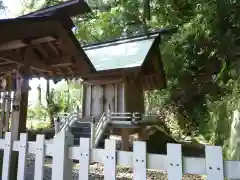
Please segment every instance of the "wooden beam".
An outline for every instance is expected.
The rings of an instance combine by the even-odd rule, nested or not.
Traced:
[[[88,85],[96,85],[109,84],[122,83],[123,81],[123,79],[119,78],[104,78],[106,79],[92,80],[87,80],[82,82],[83,84]]]
[[[30,43],[30,45],[34,45],[38,44],[45,43],[53,41],[54,41],[58,40],[52,36],[45,36],[47,37],[43,37],[31,40]]]
[[[39,51],[40,55],[44,58],[48,58],[49,56],[47,51],[43,48],[42,44],[38,44],[40,45],[36,46],[36,50]]]
[[[26,46],[28,45],[21,40],[15,40],[13,41],[7,42],[3,44],[0,45],[0,51],[10,50],[13,49],[18,49]]]
[[[134,68],[120,69],[109,70],[92,73],[87,74],[82,77],[82,78],[87,80],[88,79],[105,78],[103,77],[110,78],[108,77],[114,78],[121,77],[125,74],[127,73],[134,72],[138,73],[141,72],[141,68],[139,67]]]
[[[29,40],[30,41],[26,41],[19,39],[21,40],[17,40],[9,41],[5,43],[0,45],[0,51],[10,50],[17,49],[28,46],[33,45],[35,45],[48,42],[54,41],[57,39],[51,36],[47,36],[45,37],[40,38]]]
[[[14,64],[12,62],[6,61],[2,61],[1,63],[0,61],[0,65],[5,65]]]
[[[47,42],[47,44],[54,52],[57,56],[61,56],[60,52],[58,50],[55,46],[55,45],[49,42],[48,44]]]
[[[50,66],[39,60],[35,57],[37,56],[33,54],[32,52],[30,57],[27,52],[24,53],[27,54],[23,57],[26,59],[24,60],[29,62],[31,68],[36,69],[42,71],[50,71],[52,70]],[[0,52],[0,59],[1,59],[12,62],[16,63],[20,65],[24,65],[24,61],[21,54],[19,52],[3,51],[5,52]]]
[[[73,63],[66,60],[62,60],[64,61],[59,61],[61,62],[57,64],[55,63],[54,63],[49,64],[53,67],[60,67],[69,66],[73,65]],[[61,59],[61,58],[60,57],[60,59]]]
[[[0,74],[1,74],[4,73],[2,74],[9,72],[13,71],[13,70],[18,68],[19,67],[15,64],[10,64],[12,65],[4,65],[0,66]]]
[[[26,52],[24,57],[26,61],[29,61],[30,67],[39,71],[41,71],[48,72],[53,71],[53,67],[56,67],[69,66],[73,64],[73,62],[71,62],[71,58],[69,56],[65,56],[57,58],[47,58],[43,60],[46,62],[48,62],[49,63],[45,63],[36,56],[37,55],[30,51]],[[24,62],[22,58],[21,59],[21,55],[19,52],[3,51],[5,52],[0,52],[0,59],[13,63],[15,63],[19,65],[24,65]]]
[[[67,53],[72,55],[76,69],[80,72],[84,74],[91,72],[91,66],[93,67],[91,63],[91,65],[87,63],[88,58],[84,51],[83,50],[80,46],[79,42],[77,41],[76,40],[71,30],[66,30],[68,31],[61,31],[60,38],[61,36],[61,41],[64,46],[63,46]],[[81,58],[83,59],[80,59]]]

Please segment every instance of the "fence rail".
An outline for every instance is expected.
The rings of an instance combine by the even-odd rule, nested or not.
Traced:
[[[206,158],[194,158],[182,157],[181,144],[167,144],[167,155],[147,154],[146,151],[146,143],[135,141],[133,147],[133,152],[116,151],[116,140],[105,140],[105,149],[90,149],[90,139],[84,138],[80,138],[80,146],[73,147],[73,138],[70,133],[62,131],[55,138],[53,144],[47,144],[45,141],[44,135],[38,135],[36,142],[28,142],[27,138],[27,134],[21,134],[19,141],[12,141],[11,134],[7,132],[5,138],[0,140],[0,149],[3,149],[4,153],[2,173],[2,180],[7,180],[9,179],[11,160],[11,151],[19,151],[18,172],[18,180],[24,180],[26,157],[27,153],[35,154],[35,165],[34,180],[43,180],[44,155],[52,156],[53,160],[52,169],[52,180],[65,180],[72,179],[72,160],[78,160],[80,164],[79,169],[79,177],[83,180],[89,179],[89,166],[91,162],[98,162],[104,164],[104,180],[116,180],[116,165],[126,166],[133,168],[133,180],[147,180],[147,169],[151,169],[167,171],[169,180],[181,180],[183,175],[184,174],[207,175],[207,180],[223,180],[225,177],[231,179],[240,179],[240,161],[223,161],[221,147],[211,146],[206,146],[205,152],[206,154]]]

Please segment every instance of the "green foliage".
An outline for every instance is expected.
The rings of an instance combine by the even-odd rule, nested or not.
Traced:
[[[67,81],[62,81],[57,84],[55,88],[51,88],[49,84],[48,86],[47,84],[46,95],[42,97],[44,94],[39,84],[38,89],[38,100],[37,105],[33,108],[28,108],[28,119],[29,123],[28,127],[32,127],[34,129],[41,129],[46,126],[47,127],[49,127],[49,122],[53,123],[53,119],[57,114],[62,113],[70,113],[76,110],[77,105],[81,107],[82,99],[82,87],[81,82]],[[45,99],[46,101],[43,100]]]
[[[51,128],[51,124],[50,121],[46,121],[37,119],[33,120],[28,120],[27,125],[27,129],[34,130],[41,130]]]

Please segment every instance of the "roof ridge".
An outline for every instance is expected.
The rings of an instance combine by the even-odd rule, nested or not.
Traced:
[[[159,33],[154,33],[156,34],[142,36],[138,36],[119,39],[117,39],[110,41],[103,42],[89,45],[85,46],[82,46],[83,50],[85,51],[93,49],[97,49],[102,48],[109,46],[114,46],[122,44],[130,43],[132,42],[141,41],[143,40],[155,38],[159,36]]]
[[[155,37],[160,35],[163,34],[174,32],[177,30],[176,27],[172,27],[174,28],[162,28],[156,29],[147,33],[142,33],[137,35],[125,37],[122,37],[111,40],[106,41],[102,42],[95,43],[84,45],[82,45],[83,49],[86,50],[97,48],[99,48],[109,46],[116,45],[129,42],[132,41],[138,41]]]

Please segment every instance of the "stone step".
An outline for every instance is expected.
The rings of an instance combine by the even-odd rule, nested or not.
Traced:
[[[74,138],[79,138],[84,137],[88,138],[89,137],[90,138],[91,137],[91,133],[73,133]]]
[[[73,122],[75,123],[71,125],[69,129],[72,134],[73,134],[74,138],[74,145],[77,146],[79,145],[79,142],[80,138],[91,138],[91,124],[92,118],[90,117],[85,117],[87,118],[83,118],[79,121]],[[109,133],[108,129],[107,132],[104,134],[102,139],[100,140],[99,145],[98,147],[102,147],[104,148],[105,139],[108,138],[109,134]],[[96,122],[97,124],[100,117],[96,117]]]
[[[76,133],[91,133],[91,128],[86,127],[86,128],[73,127],[72,126],[71,131],[73,134]]]
[[[89,127],[90,128],[91,127],[91,123],[86,123],[76,122],[71,126],[74,127]]]

